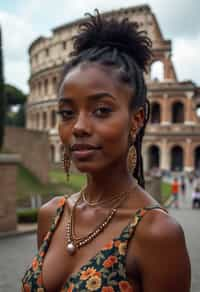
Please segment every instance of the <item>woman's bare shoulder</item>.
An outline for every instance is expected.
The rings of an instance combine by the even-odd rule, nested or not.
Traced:
[[[156,210],[149,211],[145,214],[141,221],[138,225],[135,234],[134,241],[132,241],[132,251],[134,248],[134,257],[136,257],[139,264],[144,287],[148,287],[153,278],[154,280],[154,291],[188,291],[186,288],[182,289],[184,286],[188,287],[190,280],[190,265],[189,258],[186,246],[184,233],[180,224],[171,216],[163,211]],[[182,288],[183,276],[185,280]],[[180,283],[178,285],[176,280]],[[151,275],[151,280],[149,276],[149,275]],[[168,290],[165,288],[168,287]]]
[[[184,233],[182,228],[180,224],[171,216],[168,213],[161,209],[154,209],[147,211],[147,212],[142,219],[138,227],[139,227],[136,233],[137,238],[139,241],[148,240],[149,244],[151,241],[154,245],[155,242],[159,244],[160,242],[168,240],[168,244],[169,243],[171,239],[173,241],[179,238],[183,238],[184,237]]]
[[[74,193],[74,194],[62,196],[58,196],[54,197],[50,200],[44,204],[43,204],[39,210],[39,217],[42,217],[43,220],[44,218],[48,220],[49,218],[51,221],[52,217],[56,214],[56,211],[61,204],[62,206],[63,200],[67,208],[71,208],[70,207],[76,199],[78,195],[78,193]]]

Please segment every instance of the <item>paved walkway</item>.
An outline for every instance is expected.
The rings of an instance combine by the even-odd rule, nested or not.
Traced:
[[[200,230],[199,226],[200,218],[200,209],[192,209],[192,200],[191,195],[193,190],[193,186],[186,179],[186,189],[185,196],[179,193],[179,209],[175,209],[173,208],[169,209],[169,213],[181,224],[184,230],[187,245],[190,257],[191,262],[192,276],[192,283],[191,292],[200,292]]]
[[[192,287],[191,292],[200,292],[200,230],[199,226],[200,218],[200,210],[193,210],[185,208],[186,209],[177,209],[179,210],[174,209],[170,209],[169,212],[182,226],[184,230],[187,244],[190,257],[191,261],[192,273]]]
[[[34,233],[32,234],[28,234],[17,236],[1,237],[0,240],[0,292],[5,292],[20,291],[20,280],[24,273],[25,269],[30,263],[31,259],[36,251],[36,234]],[[182,225],[185,233],[186,239],[187,244],[191,260],[192,268],[192,287],[191,292],[200,292],[200,230],[199,226],[200,218],[200,210],[191,210],[191,201],[190,197],[191,191],[189,184],[187,187],[187,193],[185,201],[181,200],[180,209],[170,209],[169,211],[172,216]]]

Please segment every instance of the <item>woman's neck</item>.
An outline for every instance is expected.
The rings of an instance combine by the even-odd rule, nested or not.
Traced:
[[[126,169],[123,170],[116,167],[114,169],[104,170],[103,172],[95,174],[89,175],[87,177],[86,193],[87,199],[90,202],[105,200],[106,198],[110,199],[118,194],[122,194],[125,192],[129,192],[134,189],[137,184],[137,180],[132,177],[133,176],[129,174]]]

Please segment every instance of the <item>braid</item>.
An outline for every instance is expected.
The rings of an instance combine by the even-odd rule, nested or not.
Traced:
[[[144,188],[145,188],[145,183],[143,171],[143,167],[142,148],[142,142],[145,132],[146,125],[149,119],[150,111],[150,104],[149,100],[146,100],[144,111],[145,111],[145,116],[144,125],[140,130],[136,138],[134,145],[136,149],[137,157],[137,161],[136,166],[134,170],[133,176],[137,179],[139,184]]]
[[[152,44],[150,39],[146,36],[146,32],[142,31],[138,31],[138,27],[137,23],[124,19],[120,22],[115,19],[106,20],[96,9],[96,17],[88,13],[89,19],[80,26],[80,31],[74,38],[73,50],[69,55],[73,58],[65,66],[61,80],[61,85],[64,78],[71,69],[82,62],[94,62],[111,67],[118,70],[119,74],[119,79],[130,86],[133,90],[133,96],[131,100],[130,107],[132,109],[138,109],[142,107],[145,113],[145,118],[144,125],[139,132],[134,143],[137,154],[137,161],[133,176],[137,179],[139,184],[144,188],[143,164],[141,151],[142,147],[142,142],[147,122],[149,118],[149,102],[146,95],[147,91],[146,85],[144,80],[143,71],[146,71],[147,66],[150,61],[152,54],[151,48]]]

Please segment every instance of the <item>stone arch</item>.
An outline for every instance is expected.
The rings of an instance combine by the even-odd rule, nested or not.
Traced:
[[[40,80],[38,83],[38,92],[39,98],[42,93],[42,84]]]
[[[57,87],[58,85],[57,84],[58,80],[57,82],[57,78],[55,75],[52,79],[53,89],[53,93],[55,93],[56,95],[57,91]]]
[[[36,129],[39,129],[40,121],[40,115],[38,111],[36,114]]]
[[[55,147],[52,143],[50,146],[50,160],[51,162],[55,162]]]
[[[53,109],[51,112],[51,127],[54,128],[56,127],[56,111]]]
[[[164,65],[162,61],[158,60],[156,61],[154,61],[151,65],[150,72],[150,76],[151,80],[158,81],[163,81],[164,79]]]
[[[160,166],[160,148],[156,145],[151,145],[148,150],[148,163],[149,169],[155,168],[159,168]]]
[[[183,148],[181,146],[177,145],[176,145],[171,148],[171,165],[170,167],[172,171],[182,171],[184,166],[183,157]]]
[[[47,77],[44,81],[44,92],[46,96],[48,93],[48,89],[49,83],[48,85],[48,80]]]
[[[43,112],[42,117],[42,121],[43,129],[46,129],[47,127],[47,113],[45,112]]]
[[[195,165],[194,166],[196,171],[200,172],[200,145],[198,145],[194,150],[194,163]]]
[[[154,124],[159,123],[160,123],[161,114],[160,111],[161,111],[160,108],[160,104],[157,102],[152,102],[151,107],[150,122]]]
[[[172,123],[184,123],[184,104],[182,102],[178,101],[177,101],[172,104]]]

